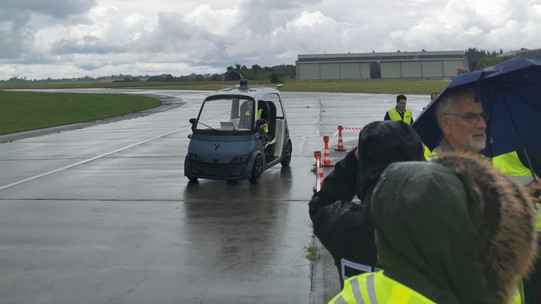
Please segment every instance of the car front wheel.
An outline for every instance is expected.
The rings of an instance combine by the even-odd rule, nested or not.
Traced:
[[[260,179],[263,172],[263,160],[261,156],[262,155],[258,155],[255,160],[252,169],[251,174],[249,179],[250,183],[254,184],[258,183]]]
[[[283,157],[281,161],[281,165],[284,167],[288,167],[290,164],[291,159],[292,155],[292,145],[290,141],[288,141],[284,149],[283,153]]]

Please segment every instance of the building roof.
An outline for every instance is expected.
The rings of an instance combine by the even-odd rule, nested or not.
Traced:
[[[383,61],[406,60],[439,60],[446,59],[453,60],[465,58],[465,51],[424,51],[420,52],[398,52],[366,53],[352,53],[330,54],[298,54],[298,62],[320,62],[324,61],[329,62],[350,61]]]

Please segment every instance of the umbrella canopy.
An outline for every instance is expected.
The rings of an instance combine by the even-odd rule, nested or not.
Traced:
[[[491,157],[528,147],[534,146],[541,143],[541,61],[532,60],[518,57],[481,70],[459,75],[448,85],[438,98],[431,102],[421,113],[413,125],[425,145],[431,150],[437,146],[443,137],[442,133],[438,125],[435,110],[436,106],[450,89],[462,86],[468,86],[476,91],[476,101],[480,99],[485,113],[489,114],[486,133],[487,137],[486,147],[481,153],[487,156]]]

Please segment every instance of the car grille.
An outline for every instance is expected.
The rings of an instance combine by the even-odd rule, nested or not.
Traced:
[[[231,175],[230,166],[203,166],[201,174],[212,176],[226,176]]]

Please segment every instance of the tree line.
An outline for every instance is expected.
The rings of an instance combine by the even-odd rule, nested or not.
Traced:
[[[244,65],[238,64],[227,67],[225,72],[221,74],[215,73],[197,74],[193,73],[188,75],[178,76],[173,76],[172,74],[150,75],[142,75],[136,76],[119,74],[115,75],[103,76],[95,78],[88,76],[77,78],[71,78],[53,79],[49,78],[40,80],[29,80],[25,77],[13,77],[7,80],[1,80],[0,83],[28,83],[51,82],[80,81],[99,81],[126,82],[182,82],[205,81],[223,81],[225,75],[229,72],[234,71],[239,74],[242,78],[250,80],[267,81],[274,83],[282,82],[286,79],[295,79],[296,75],[296,69],[294,65],[280,65],[269,67],[262,67],[256,64],[249,68]]]
[[[492,52],[483,50],[482,49],[472,48],[468,48],[465,52],[465,56],[467,59],[468,63],[468,67],[470,71],[473,71],[481,67],[479,65],[480,61],[484,60],[488,58],[494,58],[498,56],[499,55],[503,54],[503,50],[501,49],[500,48],[499,52],[493,51]],[[503,57],[501,61],[503,61],[508,59],[510,58],[504,57]],[[487,61],[491,61],[490,59]]]
[[[227,74],[233,72],[245,79],[256,81],[269,81],[273,83],[283,82],[284,80],[296,78],[296,69],[295,65],[285,64],[268,67],[261,67],[258,63],[249,67],[237,63],[233,66],[228,66],[223,74],[214,73],[198,74],[193,73],[188,75],[178,76],[173,76],[172,74],[150,75],[142,75],[136,76],[119,74],[115,75],[103,76],[95,78],[87,76],[78,78],[71,78],[53,79],[49,78],[40,80],[27,80],[26,77],[13,77],[8,80],[0,80],[0,83],[28,83],[74,81],[100,81],[109,80],[115,82],[138,82],[142,81],[153,82],[182,82],[205,81],[222,81],[231,79],[224,79]],[[491,65],[511,58],[506,56],[495,58],[499,55],[503,54],[503,50],[495,51],[490,51],[474,48],[468,48],[465,52],[465,56],[468,62],[468,67],[470,71],[482,68],[481,61]]]

